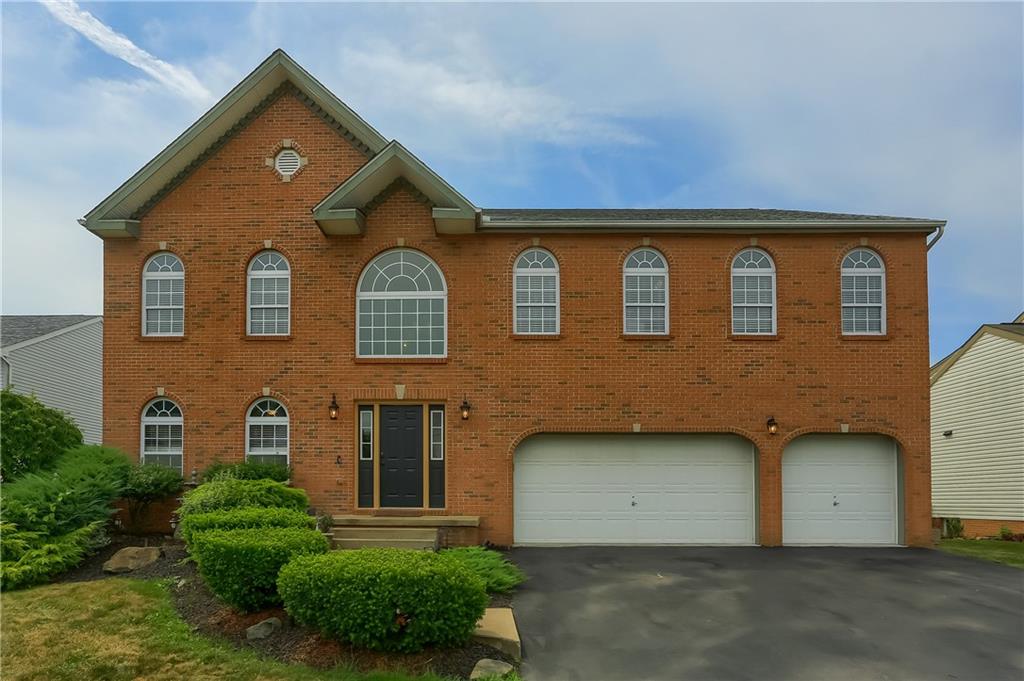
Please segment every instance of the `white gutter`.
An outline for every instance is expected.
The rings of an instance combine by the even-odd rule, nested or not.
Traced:
[[[937,233],[934,238],[929,241],[926,246],[926,251],[930,251],[933,246],[941,239],[944,234],[944,229],[946,224],[945,220],[938,225]]]

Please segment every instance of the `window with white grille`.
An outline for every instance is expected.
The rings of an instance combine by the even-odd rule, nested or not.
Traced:
[[[733,334],[756,335],[772,335],[776,333],[776,273],[774,264],[770,256],[762,250],[753,248],[744,250],[735,256],[732,265],[731,287],[732,291],[732,330]]]
[[[444,411],[441,409],[431,409],[429,413],[430,419],[429,446],[429,456],[431,461],[440,461],[444,460]]]
[[[142,334],[146,336],[183,336],[184,288],[184,269],[181,260],[173,254],[164,252],[157,254],[148,259],[143,269],[143,305]]]
[[[161,465],[181,471],[183,467],[183,417],[179,406],[172,400],[165,398],[158,398],[146,405],[141,421],[141,440],[140,459],[143,464]]]
[[[514,328],[516,334],[557,334],[559,330],[559,271],[557,262],[552,254],[542,249],[533,248],[522,253],[516,261],[514,271]]]
[[[649,248],[641,248],[632,252],[625,261],[623,273],[624,319],[624,333],[629,334],[642,334],[655,335],[668,333],[668,269],[664,257],[656,250]]]
[[[372,260],[363,271],[357,285],[357,357],[446,357],[446,323],[447,295],[445,281],[439,268],[430,258],[415,250],[400,248],[386,251]]]
[[[289,177],[295,174],[301,166],[301,158],[298,152],[291,148],[287,148],[281,150],[274,159],[274,167],[282,176]]]
[[[841,269],[841,285],[842,333],[849,335],[883,335],[886,331],[885,296],[885,269],[881,258],[871,250],[859,248],[852,251],[843,259]]]
[[[289,420],[287,410],[279,401],[269,398],[258,399],[251,407],[246,418],[246,460],[256,463],[267,463],[289,465]]]
[[[253,258],[248,269],[247,311],[248,321],[247,326],[249,335],[288,335],[290,331],[290,269],[287,260],[277,251],[263,251]]]

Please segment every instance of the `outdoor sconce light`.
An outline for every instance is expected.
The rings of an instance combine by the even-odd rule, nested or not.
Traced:
[[[777,434],[778,430],[778,424],[774,417],[769,417],[766,424],[767,428],[769,434],[773,435]]]
[[[339,411],[339,406],[336,400],[336,394],[332,393],[332,399],[329,405],[329,416],[331,420],[337,420]]]
[[[471,408],[471,406],[465,398],[460,406],[462,420],[468,420]]]

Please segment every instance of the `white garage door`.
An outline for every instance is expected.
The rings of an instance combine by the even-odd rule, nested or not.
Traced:
[[[798,438],[786,447],[783,457],[783,543],[788,544],[897,544],[897,463],[895,442],[889,437],[866,435],[810,435]]]
[[[514,473],[515,543],[608,544],[698,543],[703,544],[752,544],[754,540],[754,456],[752,443],[738,436],[637,434],[633,435],[537,435],[526,440],[517,448]]]

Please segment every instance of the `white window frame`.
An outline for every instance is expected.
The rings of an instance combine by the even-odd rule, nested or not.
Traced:
[[[557,258],[549,251],[542,248],[532,247],[520,253],[515,262],[513,277],[512,303],[513,307],[513,334],[518,335],[528,336],[541,335],[558,335],[560,331],[560,268]],[[554,281],[555,304],[547,303],[519,303],[517,299],[518,285],[520,277],[531,277],[538,276],[545,278],[551,277]],[[554,315],[555,327],[553,331],[519,331],[519,314],[521,308],[554,308]],[[525,267],[520,265],[525,257],[532,253],[539,253],[549,257],[554,264],[554,268]]]
[[[730,327],[732,335],[777,336],[777,282],[776,273],[777,269],[773,259],[768,252],[759,248],[752,247],[743,249],[734,256],[731,264],[730,281],[731,300],[730,313]],[[734,279],[738,276],[751,276],[755,277],[770,276],[771,286],[771,305],[759,304],[752,305],[747,303],[737,306],[735,298],[736,289]],[[771,314],[771,331],[767,332],[757,331],[736,331],[734,315],[736,306],[759,308],[770,306]],[[736,262],[740,256],[749,252],[755,252],[765,257],[770,265],[770,269],[758,268],[736,268]]]
[[[429,420],[428,425],[429,431],[428,444],[430,461],[444,461],[445,457],[444,409],[438,408],[431,408],[429,411]],[[439,447],[440,454],[435,456],[435,444]],[[439,422],[435,424],[435,415]]]
[[[845,254],[840,264],[840,329],[843,336],[884,336],[887,332],[887,279],[884,259],[876,250],[861,246],[852,249]],[[880,280],[881,303],[844,303],[842,299],[843,291],[842,283],[845,276],[878,276]],[[843,311],[848,308],[876,308],[880,309],[880,331],[845,331],[843,317]],[[850,256],[860,251],[870,254],[878,260],[880,267],[876,268],[845,268],[845,262]]]
[[[147,258],[144,264],[142,272],[141,311],[141,335],[156,337],[180,337],[184,335],[185,323],[185,271],[184,264],[180,257],[170,251],[160,251]],[[182,303],[179,307],[175,305],[161,306],[150,306],[146,305],[147,282],[157,280],[173,280],[180,279],[182,283]],[[151,309],[156,310],[172,310],[180,308],[182,312],[182,328],[180,332],[148,332],[147,327],[147,311]],[[169,256],[175,259],[181,266],[181,272],[149,272],[149,266],[157,257]]]
[[[413,360],[446,358],[448,347],[448,292],[446,279],[443,271],[431,257],[419,250],[405,247],[399,247],[379,253],[364,267],[356,284],[355,325],[355,351],[358,358],[400,359]],[[442,349],[441,354],[363,354],[360,350],[360,303],[365,300],[400,300],[403,299],[442,299],[443,330]],[[435,268],[439,276],[442,287],[442,291],[423,291],[365,292],[361,291],[364,278],[379,258],[397,251],[412,252],[422,257]]]
[[[247,266],[246,309],[246,335],[251,336],[287,336],[291,334],[291,316],[292,270],[289,260],[279,250],[267,249],[255,254]],[[288,279],[287,301],[286,305],[253,305],[251,297],[253,279],[273,278],[277,279],[284,278]],[[278,332],[270,333],[265,332],[257,333],[252,332],[252,312],[254,308],[263,309],[285,309],[287,313],[287,331],[283,333]],[[284,272],[280,270],[253,270],[253,266],[259,257],[268,254],[274,254],[280,257],[287,268]]]
[[[145,431],[147,425],[160,426],[177,426],[181,428],[181,448],[177,451],[151,452],[155,456],[175,455],[180,457],[181,464],[178,470],[183,473],[184,467],[184,441],[183,412],[179,404],[174,400],[167,397],[157,397],[147,402],[142,411],[142,415],[140,419],[140,437],[139,458],[141,466],[146,464],[146,438]],[[148,416],[146,414],[152,405],[162,401],[170,402],[178,410],[179,416]],[[162,464],[149,464],[153,466]]]
[[[374,434],[374,409],[362,407],[358,411],[358,415],[359,421],[358,425],[359,431],[359,461],[373,461],[374,457],[374,444],[373,440]],[[367,428],[363,423],[364,415],[368,418],[369,439],[364,439],[363,435]]]
[[[624,335],[633,336],[662,336],[670,334],[670,283],[668,261],[662,252],[650,246],[644,246],[634,249],[629,253],[624,261],[622,273],[622,331]],[[628,276],[650,276],[648,275],[664,276],[665,288],[664,314],[665,318],[665,327],[663,331],[627,331],[627,310],[631,307],[656,307],[660,304],[630,303],[626,302]],[[649,251],[657,255],[664,264],[664,268],[631,268],[627,266],[631,258],[636,254],[643,251]]]
[[[277,426],[282,425],[286,426],[285,435],[285,446],[284,453],[286,466],[290,466],[290,444],[291,440],[290,417],[290,411],[281,401],[271,397],[260,397],[251,403],[246,411],[245,428],[245,458],[247,462],[251,456],[280,456],[283,452],[277,450],[271,451],[262,450],[258,452],[251,452],[250,431],[250,426],[254,425],[265,426]],[[259,404],[265,401],[272,402],[285,411],[285,416],[252,416],[252,410]]]

